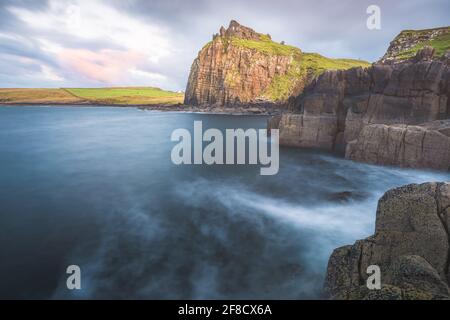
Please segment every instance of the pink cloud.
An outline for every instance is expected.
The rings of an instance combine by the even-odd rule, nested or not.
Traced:
[[[88,79],[108,84],[113,84],[124,80],[127,76],[127,70],[136,67],[143,62],[145,58],[144,55],[134,51],[122,51],[106,49],[96,52],[84,49],[63,49],[57,54],[61,65],[72,73],[74,72]]]

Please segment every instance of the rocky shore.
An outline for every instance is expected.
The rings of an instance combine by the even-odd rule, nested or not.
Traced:
[[[237,105],[228,105],[224,106],[220,105],[208,105],[196,106],[180,104],[181,105],[160,105],[142,106],[138,106],[139,109],[146,110],[158,111],[171,112],[180,112],[203,113],[225,114],[232,115],[269,115],[273,116],[281,114],[283,107],[276,104],[268,103],[262,103],[260,104],[253,104],[247,105],[243,104]]]
[[[341,152],[349,159],[383,165],[394,165],[418,168],[431,168],[447,170],[450,166],[447,148],[449,139],[450,125],[449,121],[442,121],[450,118],[450,51],[438,58],[434,56],[435,50],[430,47],[424,47],[414,58],[394,64],[377,63],[366,69],[358,68],[342,71],[327,71],[306,88],[304,92],[291,102],[289,112],[270,120],[268,125],[269,129],[278,128],[280,132],[280,144],[287,146],[315,148]]]

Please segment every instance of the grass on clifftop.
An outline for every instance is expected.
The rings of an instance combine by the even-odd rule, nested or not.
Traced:
[[[235,37],[231,38],[231,43],[232,45],[249,49],[254,49],[271,55],[288,56],[300,53],[300,49],[293,46],[288,45],[275,42],[271,40],[269,36],[265,35],[260,35],[260,41],[255,40],[251,40],[238,38]]]
[[[9,103],[18,104],[22,103],[26,104],[30,103],[31,104],[47,104],[58,103],[65,104],[78,103],[82,103],[84,100],[77,97],[64,90],[60,89],[0,89],[0,103]]]
[[[0,103],[7,104],[79,104],[100,104],[123,105],[146,105],[173,104],[182,103],[184,99],[184,94],[169,91],[165,91],[158,88],[148,87],[125,87],[121,88],[82,88],[60,89],[0,89]]]
[[[171,104],[182,103],[184,98],[184,94],[175,92],[167,91],[158,88],[148,87],[118,87],[116,88],[76,88],[64,89],[70,93],[77,97],[88,100],[93,103],[106,104],[121,104],[128,105],[151,104]]]
[[[412,48],[404,51],[399,54],[397,58],[403,60],[411,58],[415,56],[422,48],[426,46],[430,46],[434,48],[436,57],[440,57],[448,50],[450,50],[450,27],[447,27],[447,32],[438,36],[433,39],[429,41],[421,42],[417,44]],[[419,31],[407,30],[403,31],[397,38],[404,37],[420,36],[422,33],[426,33],[437,29],[428,29],[426,30],[417,30]]]

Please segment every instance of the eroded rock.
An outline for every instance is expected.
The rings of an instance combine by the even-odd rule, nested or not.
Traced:
[[[352,156],[354,160],[365,161],[369,159],[371,163],[402,165],[412,167],[437,168],[447,170],[450,165],[446,160],[448,156],[443,147],[447,145],[448,135],[445,128],[437,130],[431,129],[426,126],[402,128],[398,125],[416,126],[431,122],[450,118],[450,68],[443,58],[437,59],[431,58],[435,49],[425,48],[413,59],[395,64],[375,64],[368,68],[355,68],[342,71],[327,71],[306,87],[303,93],[290,103],[291,112],[284,114],[278,123],[280,132],[281,145],[301,147],[311,147],[344,153],[348,145],[358,139],[364,143],[368,142],[365,138],[374,134],[374,138],[383,140],[386,135],[384,131],[390,131],[389,143],[394,144],[406,131],[408,139],[414,140],[424,136],[424,132],[429,132],[425,138],[425,147],[438,153],[435,157],[441,159],[439,164],[437,159],[431,162],[427,159],[416,162],[420,155],[415,156],[418,151],[413,148],[406,148],[413,156],[410,160],[397,157],[386,162],[376,160],[376,155]],[[390,128],[379,126],[366,128],[366,126],[377,125],[396,125]],[[415,141],[415,147],[422,145],[421,141]],[[383,148],[386,144],[378,144],[378,148]],[[377,140],[370,142],[376,147]],[[393,136],[400,133],[400,137]]]
[[[450,183],[427,183],[419,185],[410,185],[388,191],[379,201],[377,212],[376,230],[374,235],[364,240],[357,241],[353,246],[346,246],[335,250],[329,260],[325,285],[325,290],[332,299],[449,299],[450,295],[448,284],[449,274],[449,222],[447,213],[449,197]],[[381,278],[382,290],[369,290],[366,285],[367,278],[366,269],[372,265],[378,265],[381,269]]]

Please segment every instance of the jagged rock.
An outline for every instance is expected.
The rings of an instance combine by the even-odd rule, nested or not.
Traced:
[[[291,112],[284,114],[279,122],[280,136],[282,145],[301,147],[312,147],[345,152],[347,144],[357,139],[365,126],[375,124],[382,124],[391,125],[396,124],[417,125],[437,120],[450,118],[450,66],[441,59],[429,59],[432,50],[426,48],[417,54],[417,59],[413,59],[397,64],[375,64],[368,68],[356,68],[338,71],[326,71],[305,88],[304,92],[294,100],[289,100]],[[446,141],[438,141],[438,144],[446,145]],[[442,134],[441,139],[448,139]]]
[[[415,63],[416,62],[423,61],[431,61],[435,53],[435,49],[433,47],[429,46],[425,46],[422,50],[418,51],[418,52],[414,58]]]
[[[367,198],[367,194],[361,192],[349,191],[343,191],[341,192],[337,192],[331,193],[325,197],[329,200],[336,202],[345,202],[362,200],[366,198]]]
[[[450,183],[427,183],[419,185],[413,184],[388,191],[380,200],[378,205],[375,235],[366,239],[357,241],[353,246],[346,246],[335,250],[330,258],[324,287],[328,295],[334,299],[450,299],[450,293],[448,285],[449,273],[449,233]],[[367,278],[366,269],[372,265],[378,265],[381,270],[382,290],[369,290],[366,285]]]
[[[374,164],[389,165],[396,165],[404,167],[421,168],[429,168],[441,170],[450,170],[450,120],[441,120],[417,126],[399,125],[369,125],[364,127],[356,140],[348,143],[345,156],[348,159]]]
[[[438,41],[446,41],[446,37],[450,31],[450,27],[443,27],[439,28],[422,30],[406,30],[401,32],[391,43],[386,53],[380,61],[383,63],[397,63],[414,56],[417,50],[424,44],[432,44]]]

